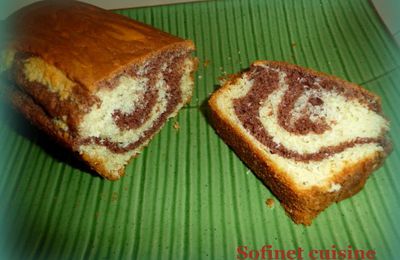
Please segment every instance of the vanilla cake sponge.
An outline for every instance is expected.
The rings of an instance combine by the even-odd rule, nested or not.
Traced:
[[[33,123],[74,151],[96,171],[105,178],[113,180],[120,178],[124,173],[125,165],[143,149],[169,118],[175,116],[182,106],[190,101],[193,88],[193,74],[196,67],[196,59],[191,56],[195,45],[190,41],[173,36],[146,25],[88,4],[72,1],[45,1],[35,3],[16,12],[6,20],[15,31],[2,46],[2,67],[19,86],[13,92],[13,102]]]
[[[233,76],[218,90],[211,96],[209,101],[212,122],[217,132],[225,141],[268,187],[276,195],[287,212],[295,222],[308,225],[318,214],[332,203],[346,198],[360,191],[372,171],[379,167],[392,148],[387,138],[389,123],[382,113],[379,97],[356,85],[336,77],[282,62],[266,61],[258,61],[253,63],[248,71]]]

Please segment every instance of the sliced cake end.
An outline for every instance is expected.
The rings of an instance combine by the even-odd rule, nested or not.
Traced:
[[[383,115],[379,97],[354,84],[332,76],[283,62],[259,61],[253,63],[249,70],[231,77],[210,99],[211,119],[216,130],[223,139],[271,190],[278,198],[288,213],[296,223],[309,224],[318,214],[332,203],[339,201],[356,193],[362,188],[370,173],[380,165],[391,149],[390,143],[387,138],[389,123]]]

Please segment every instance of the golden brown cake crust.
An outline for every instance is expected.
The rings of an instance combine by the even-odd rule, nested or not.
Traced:
[[[209,101],[211,123],[219,135],[235,152],[248,166],[256,175],[272,192],[278,198],[288,215],[298,224],[310,225],[316,216],[334,202],[338,202],[351,196],[360,191],[363,187],[370,174],[382,164],[384,160],[391,150],[391,143],[386,144],[385,151],[376,153],[354,164],[348,165],[341,173],[334,176],[330,181],[341,185],[340,192],[330,192],[325,189],[315,187],[305,190],[301,189],[283,172],[279,170],[279,165],[273,162],[263,155],[252,141],[242,133],[238,126],[232,124],[219,109],[216,102],[219,94],[227,86],[234,83],[242,76],[242,72],[229,77],[228,81],[224,83],[222,87],[213,94]],[[338,84],[342,84],[347,87],[354,88],[374,96],[380,101],[379,97],[355,84],[343,80],[334,76],[312,70],[283,62],[269,61],[258,61],[254,64],[271,64],[288,68],[294,68],[310,74],[335,80]]]
[[[44,1],[32,4],[19,10],[7,19],[13,27],[12,41],[9,47],[14,48],[17,52],[28,53],[38,56],[50,64],[55,66],[64,72],[68,78],[90,91],[96,90],[100,82],[110,79],[123,72],[124,68],[137,64],[166,49],[175,49],[194,50],[193,42],[173,36],[141,23],[96,7],[88,4],[74,1]]]

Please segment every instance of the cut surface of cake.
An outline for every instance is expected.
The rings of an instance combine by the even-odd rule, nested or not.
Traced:
[[[182,106],[190,101],[193,89],[193,76],[197,61],[190,55],[194,50],[194,44],[190,41],[173,36],[146,25],[88,4],[72,1],[43,1],[23,8],[9,17],[7,21],[12,29],[7,41],[2,43],[2,69],[8,73],[18,86],[13,92],[12,97],[14,103],[28,119],[74,151],[96,171],[105,178],[113,180],[120,178],[124,173],[125,165],[143,149],[169,118],[175,116]]]
[[[282,62],[266,61],[258,61],[253,63],[248,71],[232,76],[210,97],[211,121],[217,132],[223,139],[269,188],[277,197],[287,212],[295,222],[308,225],[323,210],[331,204],[351,196],[361,190],[372,171],[379,167],[392,148],[387,136],[389,122],[383,115],[379,97],[354,84],[330,75]]]

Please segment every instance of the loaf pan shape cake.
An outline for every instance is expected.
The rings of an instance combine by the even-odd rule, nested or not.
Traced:
[[[338,202],[355,194],[362,189],[369,175],[380,166],[392,147],[387,138],[389,123],[382,113],[379,97],[356,85],[336,77],[282,62],[258,61],[251,65],[249,70],[231,77],[211,97],[209,101],[212,123],[218,133],[222,138],[270,189],[278,198],[289,216],[297,223],[309,225],[318,214],[334,202]]]
[[[196,59],[191,56],[195,45],[190,41],[173,36],[146,25],[88,4],[72,1],[45,1],[32,4],[11,15],[7,20],[13,34],[9,35],[7,43],[2,42],[2,68],[7,71],[18,87],[13,94],[13,102],[28,119],[78,154],[87,164],[105,178],[115,181],[124,174],[125,165],[142,150],[170,117],[175,116],[182,106],[190,101],[193,88],[193,74],[196,68]]]

